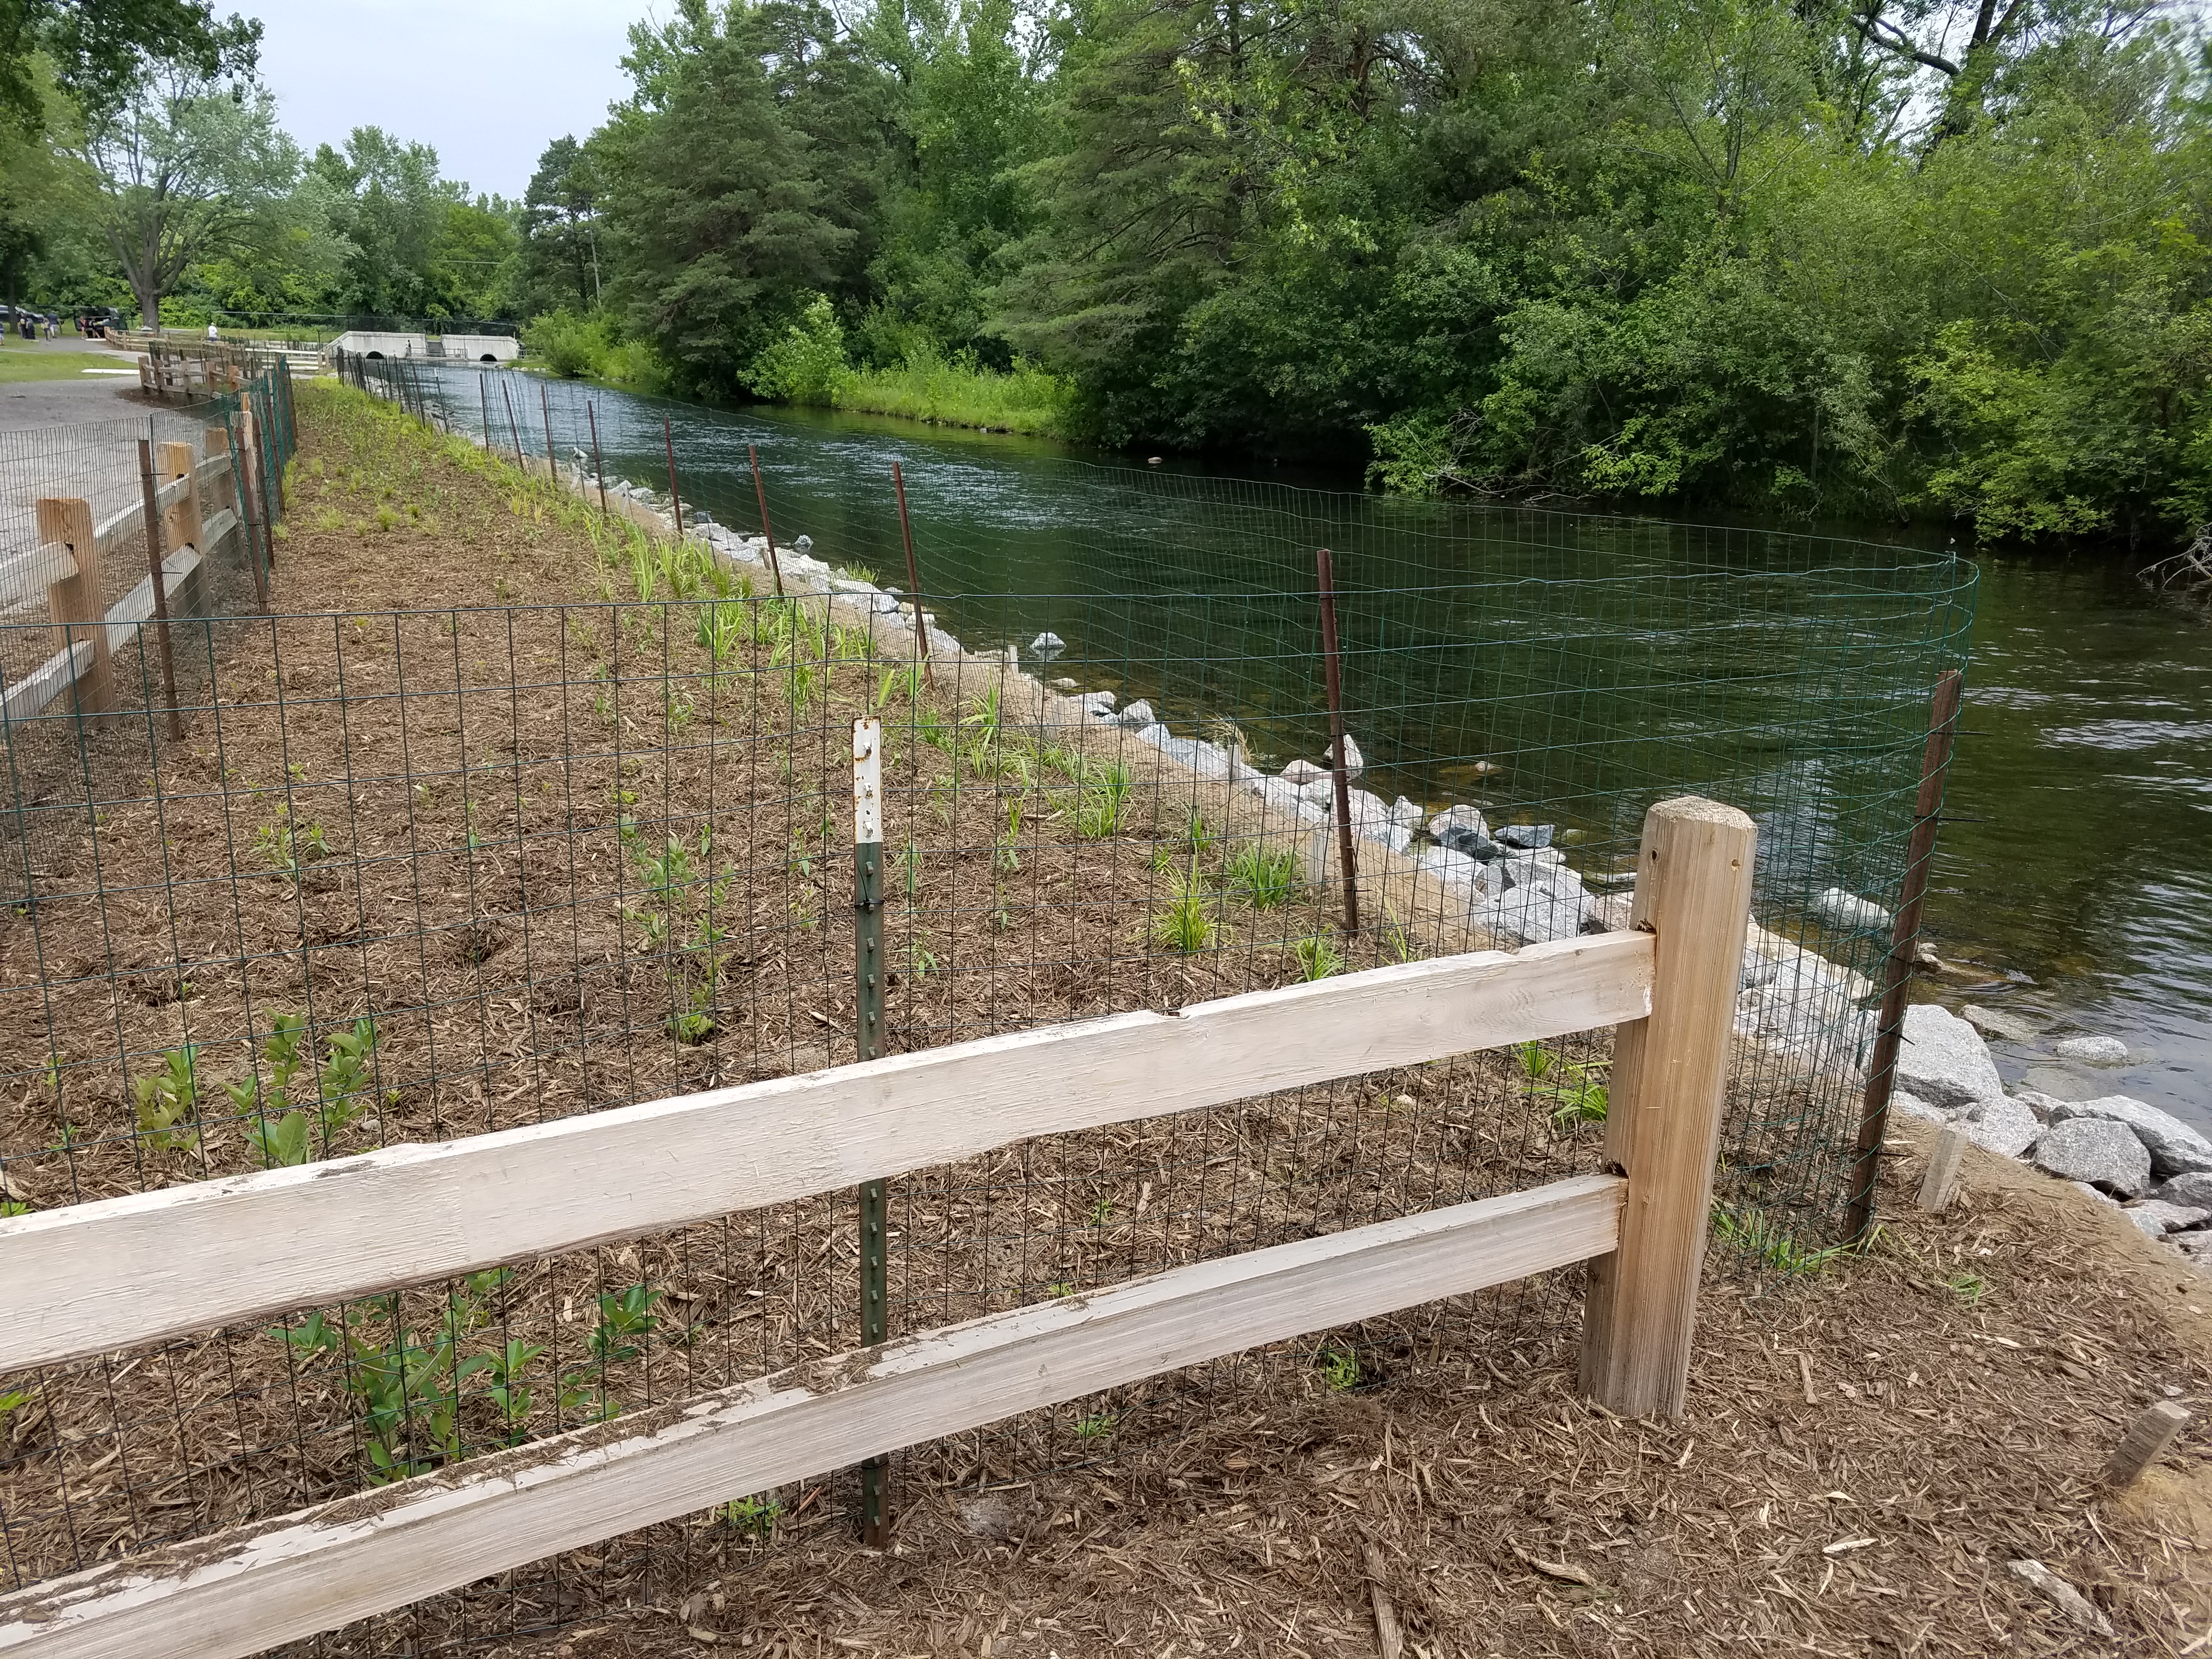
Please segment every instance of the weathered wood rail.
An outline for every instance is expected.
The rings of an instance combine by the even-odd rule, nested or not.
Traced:
[[[1738,971],[1747,924],[1755,831],[1742,812],[1688,798],[1656,805],[1647,819],[1631,929],[1529,948],[1423,961],[1191,1006],[1048,1028],[493,1133],[120,1198],[0,1222],[0,1370],[49,1364],[526,1257],[653,1231],[969,1157],[1022,1138],[1126,1122],[1606,1024],[1618,1028],[1607,1139],[1609,1172],[1174,1269],[1114,1287],[931,1331],[451,1467],[379,1490],[78,1573],[0,1598],[0,1655],[242,1656],[576,1547],[884,1452],[1196,1362],[1573,1264],[1592,1263],[1583,1334],[1583,1387],[1623,1414],[1679,1413],[1688,1373]]]

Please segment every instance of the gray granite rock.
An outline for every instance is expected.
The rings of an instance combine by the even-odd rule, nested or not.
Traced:
[[[2196,1226],[2212,1217],[2212,1209],[2179,1206],[2154,1199],[2132,1202],[2124,1207],[2129,1219],[2148,1236],[2157,1237]]]
[[[1102,720],[1110,720],[1115,719],[1116,694],[1109,690],[1097,690],[1082,694],[1078,700],[1085,714],[1091,718]]]
[[[1344,758],[1347,779],[1357,780],[1364,772],[1364,758],[1355,739],[1347,732],[1344,738]],[[1333,744],[1327,752],[1331,763],[1336,759]]]
[[[1164,754],[1183,763],[1200,776],[1212,778],[1226,778],[1231,776],[1232,766],[1229,752],[1218,745],[1205,740],[1170,737],[1159,741],[1158,745]],[[1163,726],[1153,730],[1164,731]]]
[[[2100,1081],[2086,1078],[2062,1066],[2045,1064],[2028,1066],[2021,1079],[2025,1086],[2048,1096],[2066,1101],[2080,1101],[2097,1097],[2105,1086]]]
[[[1474,908],[1470,916],[1471,924],[1518,944],[1532,944],[1572,937],[1581,933],[1587,913],[1588,896],[1577,882],[1571,889],[1539,883],[1528,883],[1497,896]]]
[[[1953,1111],[1936,1107],[1905,1089],[1893,1087],[1891,1097],[1891,1110],[1909,1116],[1940,1124],[1949,1124],[1956,1115]]]
[[[1481,886],[1484,867],[1480,862],[1470,855],[1443,846],[1431,846],[1421,849],[1416,861],[1419,868],[1449,884],[1474,888]]]
[[[2174,1245],[2201,1265],[2212,1264],[2212,1231],[2185,1231],[2169,1236],[2167,1242]]]
[[[1967,1023],[1936,1004],[1915,1004],[1906,1009],[1897,1064],[1896,1082],[1936,1106],[1955,1109],[2003,1095],[2002,1084],[1982,1037]]]
[[[1480,858],[1489,856],[1496,849],[1485,814],[1472,805],[1459,803],[1431,818],[1427,826],[1430,837],[1441,846]]]
[[[2118,1066],[2126,1063],[2129,1052],[2125,1042],[2109,1036],[2092,1035],[2070,1037],[2059,1041],[2054,1046],[2054,1052],[2063,1059],[2099,1066]]]
[[[2212,1211],[2212,1172],[2190,1172],[2175,1176],[2160,1184],[2152,1195],[2157,1200],[2187,1207],[2203,1207]]]
[[[1329,770],[1310,761],[1301,758],[1293,760],[1283,768],[1279,775],[1286,782],[1301,788],[1333,775]]]
[[[2019,1158],[2045,1131],[2045,1124],[2027,1104],[2002,1095],[1968,1106],[1959,1115],[1959,1121],[1967,1127],[1968,1136],[1978,1145],[2008,1158]]]
[[[1121,724],[1133,729],[1140,729],[1154,723],[1158,718],[1148,701],[1140,699],[1124,708],[1117,717]]]
[[[1391,812],[1394,820],[1406,828],[1410,836],[1419,832],[1425,815],[1422,807],[1401,794],[1392,803]]]
[[[1411,846],[1413,832],[1409,824],[1401,822],[1390,804],[1368,791],[1354,788],[1348,791],[1351,822],[1354,833],[1363,838],[1386,845],[1395,851],[1405,851]]]
[[[2121,1204],[2119,1200],[2097,1188],[2081,1182],[2069,1182],[2069,1185],[2080,1194],[2104,1205],[2117,1207]]]
[[[1066,641],[1054,632],[1048,630],[1038,634],[1030,643],[1030,649],[1031,654],[1040,660],[1048,663],[1059,657],[1066,649]]]
[[[1890,913],[1879,905],[1841,888],[1831,886],[1816,896],[1810,907],[1814,917],[1832,927],[1848,931],[1878,931],[1888,928],[1891,920]]]
[[[2150,1154],[2129,1126],[2107,1118],[2079,1118],[2051,1126],[2033,1145],[2033,1163],[2060,1178],[2089,1184],[2124,1198],[2142,1194],[2151,1185]]]
[[[1521,825],[1501,825],[1492,832],[1493,837],[1504,848],[1529,850],[1550,848],[1557,832],[1555,824]]]
[[[2112,1095],[2086,1101],[2058,1103],[2052,1109],[2052,1120],[2059,1122],[2087,1119],[2112,1121],[2127,1126],[2141,1140],[2149,1153],[2154,1170],[2161,1176],[2212,1170],[2212,1143],[2171,1115],[2124,1096]]]
[[[2039,1121],[2046,1124],[2057,1121],[2054,1115],[2064,1103],[2055,1097],[2029,1088],[2019,1087],[2011,1091],[2011,1097],[2026,1106],[2035,1115]]]

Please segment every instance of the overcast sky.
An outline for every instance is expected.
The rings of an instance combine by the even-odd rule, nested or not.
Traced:
[[[340,143],[356,125],[379,125],[399,137],[434,144],[447,177],[467,182],[471,191],[521,197],[544,146],[566,133],[580,138],[603,119],[606,107],[629,88],[619,66],[629,21],[669,8],[635,0],[220,0],[216,11],[258,15],[263,21],[262,76],[279,99],[285,128],[310,152],[319,143]]]

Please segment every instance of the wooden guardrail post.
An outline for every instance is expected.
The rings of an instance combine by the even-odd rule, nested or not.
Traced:
[[[90,502],[78,498],[41,498],[34,504],[35,536],[39,543],[66,544],[76,562],[76,573],[48,586],[49,617],[55,627],[58,651],[66,653],[89,641],[92,647],[91,662],[75,678],[76,707],[81,714],[104,714],[114,706],[114,696],[96,534]]]
[[[1606,1158],[1629,1181],[1618,1249],[1590,1263],[1580,1370],[1581,1385],[1596,1401],[1623,1415],[1679,1415],[1683,1407],[1752,886],[1756,830],[1750,817],[1736,809],[1692,796],[1660,802],[1646,814],[1631,925],[1656,935],[1650,1017],[1618,1026],[1609,1091]]]

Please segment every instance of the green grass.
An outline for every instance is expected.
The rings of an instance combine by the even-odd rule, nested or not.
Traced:
[[[119,376],[83,374],[85,368],[133,369],[135,360],[117,351],[83,351],[35,349],[19,339],[0,347],[0,384],[59,380],[121,380]]]
[[[936,423],[1041,436],[1060,436],[1072,390],[1066,382],[1035,367],[1018,363],[1011,372],[1000,372],[955,361],[915,357],[899,368],[849,371],[838,378],[833,395],[834,406],[842,410],[889,414]]]

